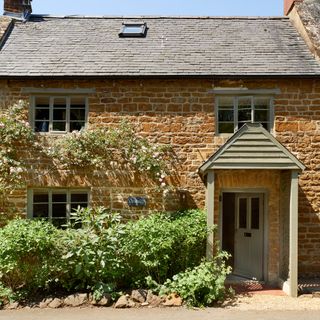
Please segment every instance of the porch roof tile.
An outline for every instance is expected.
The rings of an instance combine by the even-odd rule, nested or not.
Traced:
[[[247,123],[238,131],[216,152],[198,169],[201,174],[205,174],[207,170],[214,169],[279,169],[304,170],[305,166],[287,149],[268,132],[261,124],[255,123]]]

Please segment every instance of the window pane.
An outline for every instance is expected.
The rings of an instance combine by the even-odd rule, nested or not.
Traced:
[[[66,204],[58,204],[54,203],[53,205],[52,203],[52,217],[66,217]]]
[[[66,98],[54,98],[54,102],[53,105],[54,109],[58,108],[62,109],[66,109],[67,101],[66,103]]]
[[[37,132],[48,132],[49,128],[49,98],[47,97],[37,97],[35,100],[35,108],[36,106],[35,113],[35,117],[34,130]]]
[[[87,208],[88,204],[87,206],[87,203],[75,203],[71,204],[71,212],[75,212],[79,207],[82,208]]]
[[[252,198],[251,201],[251,228],[254,229],[259,229],[259,198]]]
[[[49,110],[48,108],[44,109],[38,109],[38,107],[35,111],[35,119],[38,120],[49,120]]]
[[[48,193],[34,193],[33,198],[33,202],[36,203],[40,203],[47,202],[45,203],[49,202],[49,198]]]
[[[70,125],[70,129],[71,133],[73,131],[79,131],[85,127],[85,122],[71,122]]]
[[[238,101],[238,121],[241,122],[251,122],[251,116],[252,118],[251,111],[251,98],[239,98]]]
[[[268,120],[268,111],[266,110],[255,110],[254,121],[257,122],[267,122]]]
[[[41,109],[45,108],[49,108],[49,97],[36,97],[35,102],[36,108],[41,108]]]
[[[49,121],[36,121],[35,124],[35,131],[38,132],[48,132],[49,130]]]
[[[255,109],[266,110],[270,109],[270,98],[254,98],[254,103]]]
[[[241,199],[239,199],[239,228],[247,228],[247,199],[245,198]]]
[[[64,120],[65,122],[66,118],[66,111],[63,109],[54,109],[53,112],[53,120],[61,120],[59,121]]]
[[[218,106],[221,107],[231,107],[233,110],[234,106],[234,98],[232,97],[219,97],[218,100]]]
[[[66,131],[66,122],[53,122],[53,131]]]
[[[220,121],[229,121],[233,123],[234,121],[234,113],[233,109],[223,109],[226,107],[221,107],[223,108],[219,108],[218,119]]]
[[[88,206],[88,194],[86,193],[78,193],[80,194],[74,193],[76,194],[71,194],[71,212],[73,212],[79,208],[77,207],[84,208]]]
[[[81,97],[80,98],[78,97],[75,97],[71,98],[70,106],[72,110],[74,108],[79,109],[85,109],[86,101],[86,99]]]
[[[47,218],[49,215],[49,205],[47,204],[34,204],[33,207],[33,213],[32,213],[34,218]]]
[[[84,120],[85,118],[85,110],[83,109],[71,109],[70,114],[70,120]]]
[[[79,131],[84,128],[85,124],[85,114],[86,110],[85,109],[86,107],[85,98],[73,98],[71,99],[70,110],[70,132],[75,131]]]
[[[78,193],[80,194],[71,194],[71,202],[88,202],[88,194],[86,193],[82,194]]]
[[[62,194],[53,193],[52,196],[52,202],[65,202],[67,201],[67,197],[66,194],[62,193]]]
[[[219,123],[218,126],[219,126],[218,131],[219,129],[219,133],[233,133],[234,131],[234,124],[232,123]]]

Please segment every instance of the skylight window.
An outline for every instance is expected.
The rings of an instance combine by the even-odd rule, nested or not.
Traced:
[[[119,37],[145,37],[146,35],[147,27],[146,23],[123,23],[122,26],[121,30],[119,34]]]

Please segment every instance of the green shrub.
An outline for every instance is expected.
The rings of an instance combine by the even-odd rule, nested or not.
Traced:
[[[208,231],[204,212],[197,210],[190,210],[173,214],[159,213],[151,215],[138,221],[129,222],[126,226],[126,232],[122,240],[122,256],[124,257],[126,266],[126,283],[134,283],[143,284],[147,276],[150,276],[158,282],[163,283],[166,279],[171,277],[175,274],[195,265],[199,264],[205,253],[205,242],[207,237]]]
[[[7,224],[4,228],[0,229],[0,282],[5,287],[10,288],[13,292],[22,289],[32,292],[40,288],[45,288],[49,286],[50,282],[54,281],[54,275],[56,271],[55,266],[56,256],[59,256],[55,243],[58,232],[56,228],[48,222],[36,220],[13,220]]]
[[[186,303],[191,306],[208,306],[215,302],[223,299],[226,291],[224,283],[227,275],[231,272],[231,268],[226,266],[225,261],[227,254],[220,251],[212,261],[204,261],[199,265],[191,269],[190,268],[172,277],[172,280],[168,279],[163,285],[158,287],[159,293],[161,295],[167,295],[172,293],[179,294]],[[149,277],[149,279],[149,285],[151,282]]]
[[[147,284],[146,278],[153,279],[161,285],[161,293],[178,293],[191,305],[207,305],[223,296],[223,281],[229,269],[225,267],[224,261],[225,255],[220,253],[214,261],[200,264],[205,252],[205,244],[208,233],[204,211],[190,210],[173,214],[157,213],[137,221],[133,221],[123,224],[120,215],[112,212],[103,207],[78,209],[71,217],[71,221],[64,230],[58,230],[49,222],[33,220],[18,220],[12,221],[0,231],[0,301],[21,296],[21,292],[33,293],[38,290],[63,288],[69,291],[80,290],[91,290],[97,298],[104,294],[118,289]]]
[[[114,286],[123,271],[121,260],[119,256],[119,240],[120,236],[123,232],[124,226],[120,221],[120,214],[113,213],[102,207],[97,208],[83,208],[74,213],[72,217],[71,222],[66,230],[62,232],[59,241],[62,252],[62,256],[60,262],[60,268],[61,272],[58,278],[59,283],[65,288],[70,289],[91,289],[99,283],[106,284],[110,286]]]

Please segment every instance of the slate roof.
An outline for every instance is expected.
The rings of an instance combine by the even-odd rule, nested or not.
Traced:
[[[11,76],[240,76],[285,76],[320,75],[320,64],[313,57],[305,44],[287,18],[205,17],[134,17],[130,18],[118,17],[66,17],[32,16],[29,22],[16,22],[12,32],[0,50],[0,77]],[[118,34],[122,24],[127,21],[143,21],[147,23],[148,31],[146,38],[119,38]]]
[[[259,123],[246,123],[222,146],[198,169],[201,174],[205,174],[207,170],[218,169],[285,169],[304,170],[305,166],[288,150],[278,141]]]

